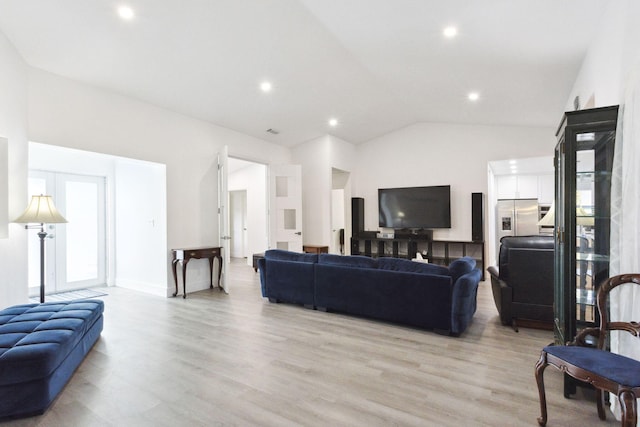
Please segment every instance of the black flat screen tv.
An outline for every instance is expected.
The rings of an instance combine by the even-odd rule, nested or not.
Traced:
[[[378,189],[379,211],[379,227],[399,229],[410,228],[451,228],[450,191],[450,185],[437,186],[380,189]]]

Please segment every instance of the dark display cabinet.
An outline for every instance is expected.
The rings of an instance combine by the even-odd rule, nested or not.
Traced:
[[[557,133],[558,142],[555,151],[555,256],[554,289],[554,335],[556,344],[561,345],[573,340],[578,330],[596,325],[599,319],[594,303],[598,287],[609,275],[611,200],[611,181],[618,106],[566,112]],[[565,380],[565,396],[572,394],[576,387]]]

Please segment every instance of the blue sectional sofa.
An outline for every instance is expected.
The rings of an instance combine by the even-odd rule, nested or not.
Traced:
[[[103,315],[104,305],[102,300],[77,300],[64,302],[54,302],[13,306],[0,311],[0,418],[17,417],[44,413],[71,377],[99,337],[103,327]]]
[[[283,302],[294,303],[324,310],[351,314],[430,329],[443,334],[458,336],[468,327],[476,310],[476,295],[481,273],[475,266],[475,260],[467,257],[456,260],[448,267],[414,262],[396,258],[371,258],[363,256],[344,256],[328,254],[302,254],[279,250],[269,250],[259,262],[262,295],[272,302]]]

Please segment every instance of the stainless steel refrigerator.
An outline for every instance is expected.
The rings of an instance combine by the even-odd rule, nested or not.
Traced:
[[[537,224],[539,220],[539,208],[537,199],[502,199],[497,201],[497,235],[498,243],[503,236],[514,236],[539,235],[539,228]]]

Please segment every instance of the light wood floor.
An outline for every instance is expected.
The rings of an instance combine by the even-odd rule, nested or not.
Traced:
[[[100,339],[51,408],[42,416],[8,422],[11,426],[252,426],[535,426],[540,411],[533,371],[541,348],[552,341],[552,332],[521,328],[519,334],[499,323],[488,280],[480,284],[478,311],[470,328],[459,338],[444,337],[435,333],[343,315],[310,310],[297,306],[270,303],[260,297],[258,274],[237,260],[231,267],[232,283],[231,295],[208,290],[190,294],[187,299],[154,297],[119,288],[109,288],[105,301],[105,327]],[[551,367],[546,372],[550,426],[599,426],[618,425],[609,414],[607,422],[599,422],[594,402],[582,396],[568,400],[562,397],[560,373]]]

